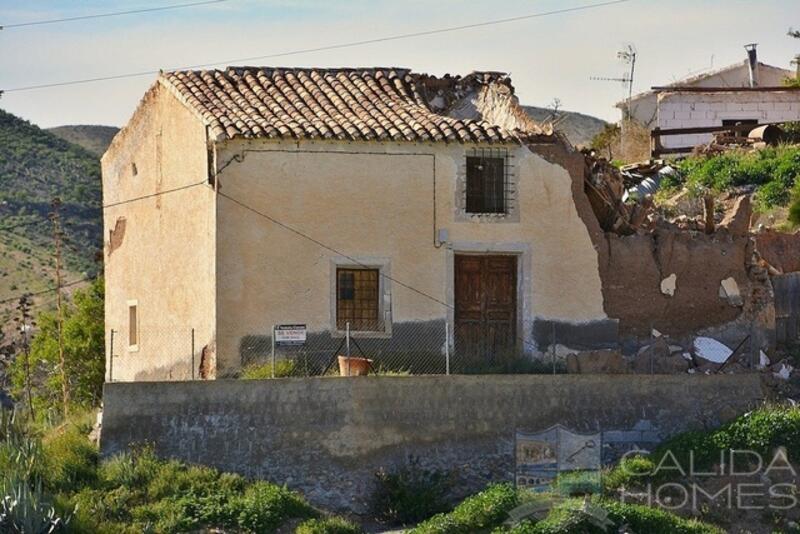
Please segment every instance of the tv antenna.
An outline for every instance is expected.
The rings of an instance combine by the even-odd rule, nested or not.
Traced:
[[[624,116],[621,126],[621,142],[624,153],[625,126],[631,117],[631,111],[632,91],[634,78],[636,58],[637,54],[634,45],[628,44],[624,49],[617,52],[617,58],[627,65],[629,65],[629,69],[620,77],[605,77],[593,76],[589,78],[594,81],[610,81],[619,82],[626,86],[627,84],[627,95]]]

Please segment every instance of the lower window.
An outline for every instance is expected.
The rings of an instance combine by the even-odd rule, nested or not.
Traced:
[[[349,327],[350,331],[383,331],[384,327],[383,322],[380,318],[380,295],[379,270],[363,268],[337,268],[336,275],[337,284],[336,291],[336,326],[338,330],[345,330]]]

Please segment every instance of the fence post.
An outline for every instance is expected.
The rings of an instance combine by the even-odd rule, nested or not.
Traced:
[[[113,382],[113,362],[114,354],[113,356],[114,348],[114,338],[115,332],[112,328],[110,331],[110,337],[109,360],[109,382]]]
[[[450,375],[450,352],[449,347],[450,343],[449,326],[447,319],[445,322],[445,348],[446,370],[446,375]]]
[[[193,327],[191,330],[191,379],[194,380],[195,378],[195,330]]]
[[[551,325],[552,327],[552,332],[551,343],[552,351],[551,349],[552,355],[552,374],[555,375],[556,373],[556,326],[554,321]]]
[[[276,362],[275,347],[276,346],[275,341],[275,333],[276,329],[274,324],[272,327],[271,340],[271,378],[275,379],[275,366]]]

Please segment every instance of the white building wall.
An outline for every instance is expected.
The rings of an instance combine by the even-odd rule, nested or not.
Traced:
[[[746,60],[739,64],[734,65],[712,72],[705,73],[678,81],[673,84],[688,87],[702,87],[706,88],[723,87],[748,87],[750,83],[749,68]],[[634,120],[648,127],[656,126],[657,119],[657,102],[658,94],[654,91],[649,91],[634,96],[631,102],[631,115]],[[794,75],[792,71],[759,63],[757,76],[759,87],[782,86],[785,78]],[[618,104],[624,116],[625,101]]]
[[[753,91],[706,93],[677,92],[661,93],[658,98],[657,115],[657,127],[664,129],[721,126],[724,120],[757,120],[760,124],[792,120],[800,120],[800,91],[790,91]],[[661,142],[665,148],[693,146],[709,142],[712,138],[712,134],[693,134],[662,137]]]

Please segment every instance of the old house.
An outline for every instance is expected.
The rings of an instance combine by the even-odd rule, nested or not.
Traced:
[[[236,373],[249,358],[269,355],[274,325],[301,324],[307,328],[307,353],[335,354],[348,331],[360,346],[402,355],[405,369],[423,359],[452,353],[478,366],[502,358],[532,357],[560,346],[581,349],[627,346],[657,329],[677,340],[707,327],[735,345],[757,322],[775,329],[763,278],[752,262],[753,251],[746,227],[699,235],[640,225],[647,219],[628,211],[618,196],[623,192],[558,135],[534,123],[521,111],[508,76],[494,72],[437,77],[397,68],[329,69],[234,67],[222,70],[161,73],[102,159],[104,198],[107,354],[109,378],[124,380],[211,378]],[[719,290],[722,280],[737,287],[736,300]],[[758,336],[757,350],[769,337]]]
[[[616,323],[604,314],[597,255],[584,219],[593,217],[587,203],[577,207],[573,196],[583,189],[583,158],[557,136],[537,126],[520,110],[508,76],[492,72],[439,78],[395,68],[345,69],[282,69],[245,67],[197,72],[162,73],[102,159],[106,238],[107,328],[115,331],[115,380],[191,376],[192,363],[210,377],[238,370],[248,339],[269,335],[273,324],[303,323],[311,336],[341,337],[346,327],[361,337],[404,340],[411,349],[432,329],[440,333],[447,322],[454,337],[474,352],[535,351],[537,333],[549,333],[554,323],[567,326],[572,335],[602,342],[616,339]],[[188,356],[188,330],[192,329],[195,360]]]

